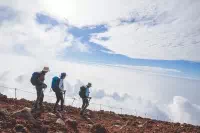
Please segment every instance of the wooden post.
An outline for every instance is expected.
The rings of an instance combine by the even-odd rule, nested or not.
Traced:
[[[17,97],[16,93],[17,89],[15,87],[15,100]]]

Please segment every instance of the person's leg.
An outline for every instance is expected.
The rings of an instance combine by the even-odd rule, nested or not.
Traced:
[[[81,108],[82,110],[85,106],[85,102],[83,97],[82,100],[82,108]]]
[[[83,97],[82,100],[82,105],[81,109],[80,114],[83,115],[83,110],[85,106],[85,102]]]
[[[84,110],[83,113],[89,105],[89,102],[87,98],[84,99],[85,105],[83,109]]]
[[[38,105],[41,92],[38,86],[36,86],[37,97],[35,103],[34,108],[38,108]]]
[[[40,107],[42,107],[43,100],[44,98],[44,94],[42,88],[41,91],[39,102]]]
[[[55,92],[57,100],[54,107],[54,112],[56,112],[56,109],[60,100],[59,93],[57,92]]]
[[[89,102],[87,98],[84,98],[83,100],[83,104],[81,112],[81,114],[85,114],[84,113],[87,107]]]
[[[61,105],[61,111],[63,111],[64,102],[63,93],[61,91],[60,95]]]

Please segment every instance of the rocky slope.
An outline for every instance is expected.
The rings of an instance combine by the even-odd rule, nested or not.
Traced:
[[[60,113],[59,112],[55,113],[52,112],[53,104],[44,103],[44,107],[42,111],[38,111],[32,112],[31,109],[33,102],[32,101],[28,101],[24,99],[18,100],[14,99],[10,99],[3,95],[0,95],[0,132],[3,133],[17,133],[15,132],[22,133],[200,133],[200,127],[187,124],[172,123],[159,121],[138,117],[126,115],[119,115],[112,112],[101,111],[97,112],[88,110],[87,113],[87,117],[80,117],[79,113],[80,109],[69,106],[65,107],[65,111]]]

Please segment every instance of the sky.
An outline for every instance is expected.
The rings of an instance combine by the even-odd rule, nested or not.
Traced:
[[[200,57],[198,53],[200,50],[200,8],[200,1],[196,0],[143,0],[139,1],[133,0],[87,0],[83,1],[69,0],[62,0],[58,1],[48,0],[39,1],[21,0],[0,0],[0,58],[3,63],[0,67],[0,85],[12,87],[25,88],[31,91],[35,91],[29,82],[30,76],[33,71],[40,71],[44,65],[49,66],[51,71],[47,76],[46,82],[50,84],[52,76],[57,75],[61,72],[65,71],[69,75],[66,82],[66,87],[69,97],[76,97],[80,86],[90,81],[94,84],[90,94],[94,97],[94,102],[105,104],[112,106],[123,107],[130,114],[136,112],[141,115],[148,112],[150,116],[154,117],[158,116],[161,120],[169,120],[196,124],[200,124],[200,117],[196,114],[200,113],[200,104],[199,100],[200,92]],[[1,87],[1,91],[13,97],[13,93]],[[35,99],[34,95],[26,97],[28,98]],[[54,101],[50,97],[48,101]],[[53,95],[53,93],[45,92],[48,94]],[[27,96],[21,93],[22,96]]]

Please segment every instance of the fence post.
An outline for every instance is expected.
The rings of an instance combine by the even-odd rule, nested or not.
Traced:
[[[73,105],[73,104],[76,99],[74,98],[73,97],[72,107]]]
[[[100,112],[101,110],[101,103],[100,105]]]
[[[17,98],[16,94],[16,90],[17,90],[15,87],[15,100]]]
[[[135,116],[137,116],[137,110],[135,108]]]

